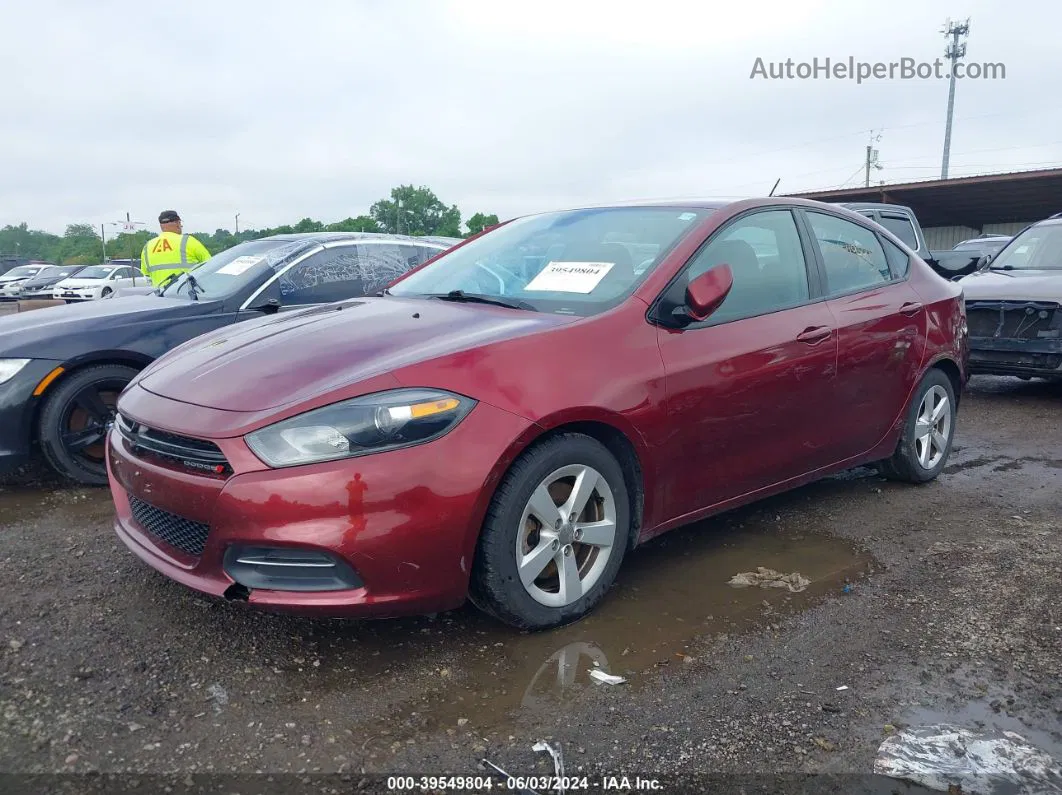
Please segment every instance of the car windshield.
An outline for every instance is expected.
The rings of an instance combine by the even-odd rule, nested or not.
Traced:
[[[193,291],[208,299],[224,298],[238,291],[251,282],[256,280],[267,270],[274,269],[296,251],[306,247],[306,240],[257,240],[244,242],[217,254],[191,271],[194,281],[194,288],[190,291],[187,276],[183,275],[166,287],[161,294],[170,297],[191,297]]]
[[[78,273],[78,268],[67,268],[65,269],[48,269],[38,274],[39,277],[56,278],[65,278]]]
[[[97,266],[91,266],[84,269],[77,274],[78,279],[104,279],[120,266],[102,265]]]
[[[43,269],[44,266],[18,266],[0,275],[4,278],[24,278],[34,276]]]
[[[415,297],[442,296],[458,300],[471,296],[512,303],[528,310],[589,316],[619,304],[647,276],[679,239],[714,209],[670,207],[618,207],[576,210],[531,216],[512,221],[445,255],[396,283],[390,290],[392,295]]]
[[[1012,240],[993,260],[990,267],[994,270],[1062,270],[1062,224],[1047,224],[1042,226],[1034,226],[1027,229]]]

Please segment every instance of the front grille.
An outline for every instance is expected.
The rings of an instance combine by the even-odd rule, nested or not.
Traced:
[[[154,456],[187,469],[217,476],[231,474],[231,468],[224,454],[216,444],[208,441],[183,436],[147,427],[119,414],[116,423],[119,432],[128,443],[133,454]]]
[[[1058,304],[1051,302],[970,301],[966,304],[968,328],[970,337],[979,337],[1021,339],[1032,339],[1059,338],[1059,331],[1052,328]]]
[[[209,526],[204,524],[187,519],[155,507],[131,495],[129,499],[132,514],[137,523],[146,531],[155,537],[193,557],[198,557],[202,554],[209,532]]]

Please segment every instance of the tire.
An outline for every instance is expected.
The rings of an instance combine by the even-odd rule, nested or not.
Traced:
[[[96,486],[108,484],[104,454],[106,432],[114,415],[114,406],[121,391],[134,378],[138,370],[115,363],[88,367],[74,373],[60,382],[47,399],[40,414],[37,431],[41,449],[50,465],[62,476],[79,484]]]
[[[936,479],[946,464],[952,448],[957,411],[956,398],[951,380],[941,370],[933,368],[927,373],[915,394],[909,408],[903,431],[895,452],[891,458],[879,464],[880,471],[889,479],[913,483],[924,483]],[[939,408],[941,398],[947,399],[947,405],[936,421],[932,420],[933,407]],[[923,456],[927,445],[930,445],[928,457]],[[931,428],[931,433],[921,433],[925,428]]]
[[[105,286],[101,292],[100,299],[107,298],[113,292],[111,288]]]
[[[594,608],[613,584],[627,548],[631,524],[628,492],[619,463],[603,444],[586,435],[570,433],[547,439],[524,452],[505,475],[492,498],[479,539],[470,584],[470,599],[477,607],[505,623],[522,630],[541,630],[576,622]],[[574,522],[561,517],[577,482],[596,484],[583,490],[585,509]],[[526,578],[521,578],[517,555],[526,555],[525,564],[537,560],[542,566],[525,565]],[[553,516],[556,511],[552,529],[539,516]],[[562,581],[579,595],[574,599],[563,585]],[[592,531],[594,542],[586,541]]]

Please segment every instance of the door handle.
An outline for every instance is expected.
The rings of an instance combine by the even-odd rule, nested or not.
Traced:
[[[900,308],[900,312],[906,316],[913,316],[922,311],[923,305],[918,302],[906,302]]]
[[[833,333],[831,327],[821,326],[814,326],[806,329],[795,337],[799,341],[814,345],[819,343],[829,338]]]

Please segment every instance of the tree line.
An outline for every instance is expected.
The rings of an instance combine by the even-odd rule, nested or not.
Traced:
[[[477,212],[466,219],[462,230],[462,214],[456,205],[447,206],[428,188],[423,186],[401,185],[391,190],[390,197],[373,203],[367,214],[327,224],[310,218],[304,218],[295,224],[261,229],[243,229],[236,232],[220,228],[212,232],[191,232],[213,255],[242,242],[278,234],[332,231],[370,232],[457,237],[467,237],[499,222],[498,215]],[[0,257],[13,257],[64,264],[96,264],[106,259],[139,258],[143,245],[158,233],[158,228],[101,237],[101,230],[89,223],[69,224],[62,236],[30,228],[25,222],[0,228]]]

